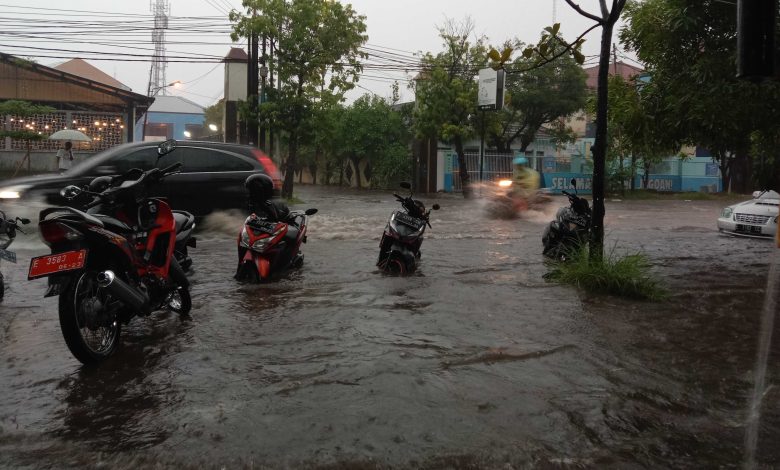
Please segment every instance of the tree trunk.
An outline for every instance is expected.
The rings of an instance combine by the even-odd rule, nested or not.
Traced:
[[[723,192],[730,192],[730,178],[731,174],[730,169],[729,160],[727,152],[717,152],[717,159],[719,167],[721,173],[722,187]]]
[[[630,180],[630,190],[633,191],[636,189],[636,181],[635,183],[636,175],[636,158],[635,154],[632,153],[631,157]]]
[[[360,164],[360,159],[356,157],[351,157],[350,160],[351,161],[354,168],[354,173],[353,173],[356,179],[356,186],[358,189],[362,189],[361,178]]]
[[[608,103],[608,70],[610,63],[610,58],[613,27],[620,12],[614,12],[602,25],[602,30],[597,89],[596,135],[594,144],[591,149],[594,161],[593,180],[593,208],[590,247],[590,261],[600,261],[603,257],[604,235],[604,218],[605,214],[604,197],[606,178],[605,170],[607,131]],[[616,16],[615,20],[611,20],[612,16]]]
[[[296,166],[298,143],[298,132],[296,127],[292,127],[289,136],[289,154],[287,159],[285,176],[282,188],[282,197],[288,199],[292,198],[293,192],[295,167]]]
[[[462,193],[465,198],[470,198],[472,194],[472,190],[470,186],[470,179],[465,159],[465,155],[462,140],[460,136],[456,136],[454,140],[455,147],[458,157],[459,173],[461,181]]]

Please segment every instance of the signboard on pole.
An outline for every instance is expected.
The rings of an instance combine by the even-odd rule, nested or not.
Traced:
[[[495,70],[491,68],[486,68],[479,70],[478,108],[482,110],[498,110],[502,109],[504,100],[504,88],[505,74],[504,70]]]

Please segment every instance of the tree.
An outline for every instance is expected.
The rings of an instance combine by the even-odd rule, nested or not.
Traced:
[[[211,124],[215,124],[221,128],[223,122],[224,110],[224,99],[220,99],[217,103],[207,107],[204,110],[204,127],[207,127]]]
[[[585,73],[573,57],[567,53],[543,64],[536,66],[536,58],[521,56],[505,67],[506,73],[505,92],[507,97],[504,108],[497,113],[492,113],[488,119],[494,122],[487,124],[488,134],[488,142],[502,152],[508,152],[514,140],[520,139],[520,150],[524,152],[534,140],[539,129],[561,117],[570,115],[584,107],[586,98]],[[562,49],[565,42],[561,39],[554,45],[554,49]],[[518,42],[511,47],[520,49],[523,45]]]
[[[261,37],[270,37],[274,48],[272,65],[281,83],[281,87],[270,90],[269,101],[259,106],[259,121],[269,123],[272,119],[274,128],[283,130],[287,135],[289,148],[281,196],[288,198],[292,196],[298,149],[302,141],[302,134],[310,129],[310,121],[314,104],[321,99],[323,93],[338,95],[352,88],[361,70],[359,59],[365,55],[358,50],[367,41],[365,17],[357,14],[351,6],[325,0],[243,0],[246,13],[231,12],[230,19],[234,22],[232,38],[247,37],[254,33]]]
[[[599,60],[599,69],[597,79],[597,91],[596,134],[594,143],[591,149],[594,161],[592,193],[593,197],[593,207],[591,231],[590,252],[591,260],[599,261],[603,258],[604,220],[605,210],[604,201],[606,170],[608,100],[608,68],[610,61],[613,29],[618,20],[627,0],[612,0],[611,9],[607,5],[607,0],[599,0],[601,16],[598,16],[585,11],[571,0],[565,0],[571,7],[581,15],[592,20],[602,29]]]
[[[414,83],[417,105],[414,115],[415,130],[419,137],[436,138],[454,145],[458,157],[459,171],[464,197],[470,197],[471,191],[468,170],[465,159],[464,141],[474,135],[474,129],[469,120],[469,116],[475,113],[477,100],[478,84],[474,78],[479,69],[487,65],[487,49],[484,36],[475,38],[473,44],[470,40],[474,29],[473,21],[467,19],[458,25],[449,19],[444,27],[439,28],[439,34],[444,46],[444,51],[434,55],[430,53],[424,54],[421,60],[423,70]]]
[[[0,115],[5,116],[9,115],[18,118],[26,118],[33,115],[40,114],[48,114],[56,111],[54,108],[43,105],[37,105],[26,101],[16,100],[9,100],[0,103]],[[28,162],[28,172],[30,169],[30,163],[31,141],[44,140],[46,136],[31,130],[11,131],[0,129],[0,138],[10,137],[11,138],[25,141],[26,145],[26,153],[23,159],[19,163],[16,169],[16,173],[20,169],[25,160]]]
[[[627,27],[621,32],[621,41],[635,52],[645,65],[652,79],[642,92],[658,102],[657,114],[653,117],[667,129],[665,139],[707,147],[719,164],[724,188],[733,188],[741,192],[750,192],[753,179],[752,170],[751,145],[761,134],[770,140],[780,116],[780,83],[753,83],[736,78],[736,10],[733,5],[716,0],[648,0],[629,3],[626,10]]]

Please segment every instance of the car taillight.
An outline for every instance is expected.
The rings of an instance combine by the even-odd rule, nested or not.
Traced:
[[[252,149],[252,153],[258,162],[260,162],[266,172],[272,179],[274,183],[274,187],[278,189],[281,188],[281,175],[278,169],[270,157],[258,149]]]
[[[66,241],[76,241],[84,237],[81,233],[67,225],[57,222],[52,222],[50,223],[40,224],[39,228],[43,241],[49,246]]]

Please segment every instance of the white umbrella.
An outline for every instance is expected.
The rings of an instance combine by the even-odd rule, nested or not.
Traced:
[[[59,140],[82,141],[91,141],[91,138],[86,135],[78,130],[68,129],[64,129],[51,134],[49,137],[50,140]]]

